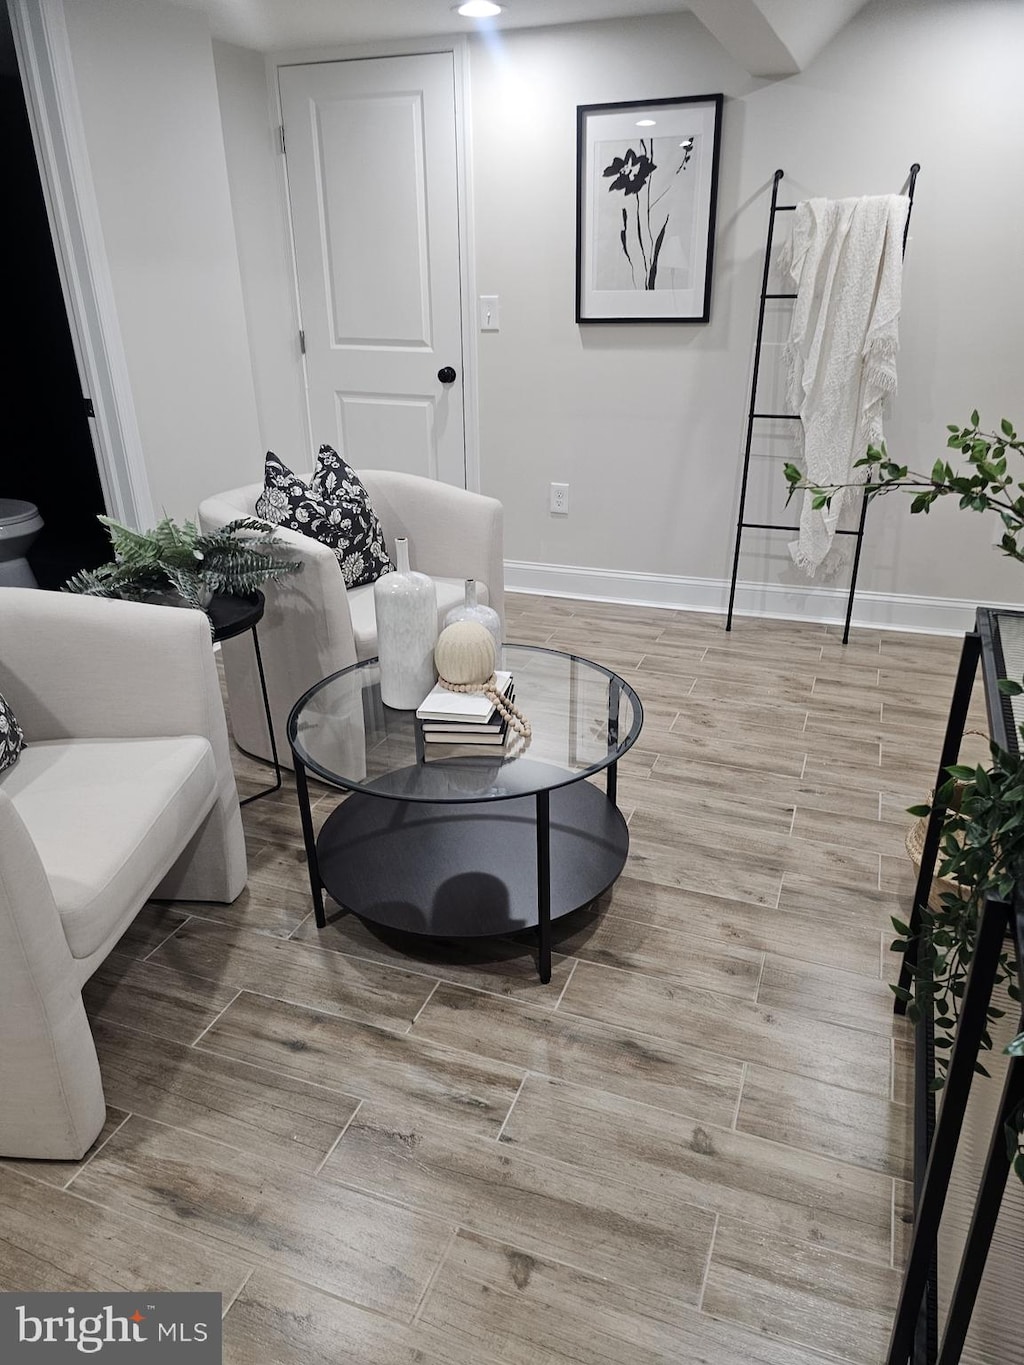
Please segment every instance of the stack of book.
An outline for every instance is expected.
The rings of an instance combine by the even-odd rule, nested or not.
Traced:
[[[425,758],[453,756],[454,751],[480,752],[504,746],[509,725],[491,699],[482,693],[464,693],[452,692],[436,684],[415,713],[422,738]],[[511,673],[499,671],[495,675],[498,692],[509,702],[514,698],[514,687]]]

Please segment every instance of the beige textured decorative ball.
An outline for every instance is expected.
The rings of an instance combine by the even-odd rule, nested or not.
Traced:
[[[446,627],[441,633],[435,646],[434,659],[439,678],[452,685],[481,687],[492,678],[495,668],[495,649],[492,635],[483,625],[472,621],[460,621]]]

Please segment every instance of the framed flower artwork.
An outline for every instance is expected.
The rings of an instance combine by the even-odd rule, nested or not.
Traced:
[[[577,110],[577,195],[576,322],[709,322],[723,95],[711,95],[579,106]]]

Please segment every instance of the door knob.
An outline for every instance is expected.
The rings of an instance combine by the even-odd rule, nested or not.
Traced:
[[[443,384],[448,385],[454,383],[457,377],[457,372],[452,366],[444,366],[437,373],[438,380]]]

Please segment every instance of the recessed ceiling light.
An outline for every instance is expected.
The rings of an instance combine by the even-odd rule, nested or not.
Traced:
[[[503,6],[488,0],[467,0],[455,7],[461,16],[469,18],[490,18],[502,12]]]
[[[652,119],[642,119],[637,121],[636,126],[641,127],[646,127],[655,126],[656,121]]]

